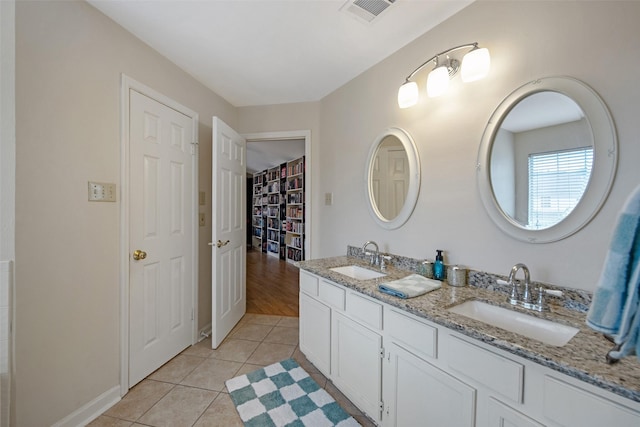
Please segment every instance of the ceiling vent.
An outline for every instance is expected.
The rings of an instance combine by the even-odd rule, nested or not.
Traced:
[[[368,23],[372,22],[377,17],[397,0],[348,0],[341,8],[341,10],[355,17]]]

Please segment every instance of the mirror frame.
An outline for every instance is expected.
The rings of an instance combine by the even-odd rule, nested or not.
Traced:
[[[490,217],[501,230],[515,239],[531,243],[548,243],[563,239],[582,229],[598,212],[607,198],[616,174],[618,146],[614,122],[606,105],[596,92],[584,83],[571,77],[560,76],[543,78],[529,82],[517,89],[505,98],[491,115],[482,137],[476,168],[480,195],[485,208]],[[490,172],[490,161],[494,139],[505,118],[518,102],[530,95],[546,91],[553,91],[564,95],[574,100],[583,111],[593,134],[594,150],[592,172],[586,189],[581,199],[570,214],[564,219],[555,225],[546,229],[534,230],[527,229],[503,212],[496,199],[492,188]]]
[[[411,137],[405,130],[395,127],[391,127],[384,130],[377,136],[372,145],[369,152],[365,170],[365,182],[368,208],[373,218],[377,224],[386,229],[396,229],[400,227],[408,220],[412,213],[417,202],[421,180],[421,171],[420,162],[416,145]],[[389,136],[395,136],[402,144],[407,154],[410,171],[409,178],[409,186],[403,207],[395,218],[391,219],[384,218],[378,209],[376,204],[371,180],[376,153],[379,146],[384,139]]]

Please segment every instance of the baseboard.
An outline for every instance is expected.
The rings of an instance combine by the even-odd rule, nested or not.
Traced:
[[[120,391],[120,386],[117,385],[96,398],[77,410],[67,416],[53,425],[53,427],[74,427],[85,426],[121,400]]]
[[[213,324],[209,323],[199,330],[199,333],[197,341],[199,342],[202,341],[210,336],[211,336],[212,330],[212,325]]]

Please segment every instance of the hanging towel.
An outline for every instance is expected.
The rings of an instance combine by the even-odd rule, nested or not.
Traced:
[[[379,291],[390,295],[405,299],[419,296],[441,287],[441,282],[426,278],[418,274],[413,274],[394,281],[378,285]]]
[[[605,262],[586,320],[587,325],[597,331],[610,335],[617,345],[608,355],[611,359],[616,360],[635,353],[640,360],[640,342],[639,338],[640,330],[640,186],[638,186],[630,196],[619,214]]]

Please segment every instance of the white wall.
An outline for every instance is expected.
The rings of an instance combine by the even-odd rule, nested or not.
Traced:
[[[640,2],[574,2],[478,1],[322,100],[321,123],[322,141],[319,161],[320,175],[315,191],[319,194],[334,192],[334,206],[319,206],[319,257],[344,254],[346,245],[359,245],[370,239],[378,242],[384,250],[416,258],[433,257],[436,249],[445,249],[448,261],[491,272],[506,274],[514,263],[524,262],[531,268],[533,279],[593,291],[603,262],[617,213],[629,193],[640,181],[640,172],[635,164],[640,155],[637,124],[637,103],[640,93],[636,72],[640,67],[637,22],[640,11]],[[618,174],[610,196],[600,213],[582,231],[560,242],[536,245],[519,242],[504,234],[495,226],[485,212],[478,194],[475,164],[483,130],[493,111],[508,94],[530,80],[551,75],[567,75],[580,79],[595,89],[609,106],[617,127],[620,146]],[[407,130],[416,142],[422,162],[422,186],[416,209],[407,223],[399,230],[387,231],[377,227],[367,211],[363,178],[367,152],[376,135],[387,126],[398,126]],[[464,85],[457,76],[443,97],[422,101],[412,109],[400,110],[396,103],[397,90],[406,75],[431,55],[451,47],[476,40],[491,51],[493,69],[486,79]],[[620,55],[624,56],[624,66],[613,67]],[[424,72],[418,77],[422,86],[427,78]]]
[[[0,361],[0,427],[8,427],[10,422],[12,353],[13,335],[10,328],[13,314],[12,305],[13,291],[13,264],[15,257],[15,4],[13,0],[0,2]]]
[[[88,203],[87,198],[87,180],[114,182],[120,187],[120,82],[123,73],[199,113],[200,169],[200,188],[210,203],[211,139],[211,117],[216,114],[232,126],[236,125],[236,109],[89,5],[81,1],[49,2],[20,1],[16,8],[16,126],[17,130],[16,223],[16,325],[15,426],[45,426],[57,422],[120,383],[119,289],[119,203]],[[207,226],[200,228],[199,328],[210,322],[210,232],[211,207],[209,203],[206,210]]]
[[[517,194],[515,190],[516,175],[514,139],[514,134],[504,129],[499,129],[494,139],[491,157],[491,163],[490,168],[491,180],[495,197],[504,213],[515,218],[515,207]]]

